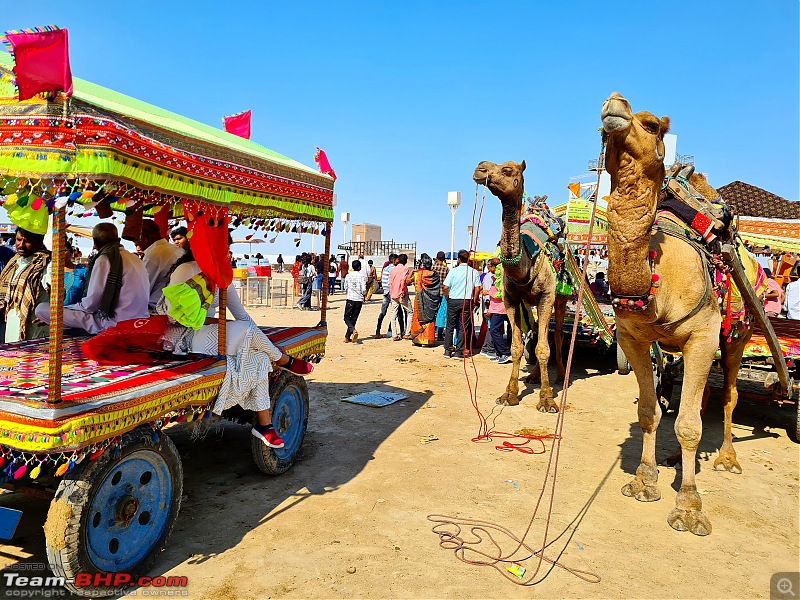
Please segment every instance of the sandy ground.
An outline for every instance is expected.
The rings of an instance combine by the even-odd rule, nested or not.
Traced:
[[[641,450],[634,375],[616,375],[610,360],[585,351],[576,355],[568,401],[546,555],[571,568],[596,573],[601,582],[591,584],[565,570],[541,568],[533,590],[512,584],[494,569],[465,564],[441,546],[426,517],[434,513],[496,522],[521,537],[534,510],[551,453],[533,455],[495,450],[496,443],[474,443],[480,420],[472,405],[463,362],[443,359],[441,348],[414,348],[410,343],[371,339],[380,305],[375,300],[364,308],[359,323],[364,343],[343,344],[343,295],[337,294],[331,302],[327,356],[308,379],[311,398],[310,418],[302,455],[292,470],[276,479],[262,475],[251,462],[249,430],[231,424],[211,431],[203,441],[192,442],[187,431],[171,430],[185,468],[184,498],[175,530],[151,574],[188,576],[190,597],[209,600],[281,598],[768,598],[772,573],[800,569],[798,528],[800,454],[783,429],[785,413],[758,403],[742,403],[734,416],[735,446],[744,474],[717,472],[711,468],[722,438],[720,403],[711,402],[697,463],[698,485],[714,533],[704,538],[672,530],[666,523],[680,480],[680,470],[660,466],[661,501],[642,504],[619,493],[636,469]],[[42,524],[47,505],[45,500],[25,499],[27,511],[17,539],[0,547],[0,567],[43,557]],[[551,432],[557,417],[534,410],[539,386],[529,386],[521,406],[494,411],[489,422],[502,431]],[[505,385],[510,368],[476,356],[478,407],[488,416]],[[382,409],[340,402],[342,397],[375,389],[403,392],[408,399]],[[253,314],[261,323],[314,325],[319,313],[280,309],[253,309]],[[676,447],[673,413],[662,419],[658,444],[659,461]],[[540,549],[549,503],[546,495],[526,542],[533,548]],[[515,549],[513,539],[495,536],[506,553]],[[531,572],[536,570],[536,558],[523,562]]]

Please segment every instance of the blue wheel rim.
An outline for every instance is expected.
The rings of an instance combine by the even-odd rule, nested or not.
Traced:
[[[273,406],[273,424],[278,434],[284,440],[284,448],[274,449],[275,455],[280,459],[286,459],[292,456],[297,450],[302,442],[303,426],[305,419],[305,407],[303,394],[296,385],[290,384],[284,390]]]
[[[86,527],[87,551],[92,562],[98,569],[108,572],[119,572],[131,569],[144,559],[162,537],[169,517],[173,489],[170,472],[162,456],[155,452],[141,449],[125,457],[111,470],[100,484],[90,506]]]

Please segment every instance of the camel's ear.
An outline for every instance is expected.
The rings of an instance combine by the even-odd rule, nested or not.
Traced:
[[[526,165],[525,160],[523,160],[520,165],[520,172],[524,172],[526,168]]]
[[[662,136],[669,132],[671,124],[670,118],[667,116],[663,116],[660,121],[660,132]]]

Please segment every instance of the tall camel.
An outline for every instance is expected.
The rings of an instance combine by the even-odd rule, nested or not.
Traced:
[[[628,101],[615,91],[603,104],[601,115],[606,141],[605,165],[611,177],[611,194],[608,202],[609,284],[615,298],[617,338],[635,373],[639,387],[638,417],[643,434],[642,458],[634,479],[623,487],[622,493],[642,501],[654,501],[660,499],[655,451],[657,430],[661,415],[656,398],[649,351],[653,341],[682,351],[685,365],[680,407],[674,429],[681,446],[682,480],[675,507],[667,521],[675,529],[705,536],[711,532],[711,523],[702,511],[702,503],[695,484],[695,459],[702,432],[701,409],[709,373],[717,348],[721,347],[725,381],[722,400],[724,408],[724,440],[713,468],[742,473],[732,444],[731,417],[737,401],[736,380],[743,350],[752,331],[740,323],[731,342],[721,338],[721,315],[716,296],[711,289],[710,274],[701,256],[686,239],[652,229],[665,175],[663,138],[671,125],[668,117],[658,118],[645,110],[634,114]],[[688,182],[711,200],[718,195],[701,176],[693,175]]]
[[[537,306],[538,322],[538,337],[535,350],[538,368],[526,380],[533,382],[538,376],[541,381],[540,398],[536,408],[543,412],[558,412],[558,406],[554,399],[547,367],[550,354],[548,335],[550,319],[555,305],[556,309],[555,341],[558,381],[564,378],[564,368],[562,359],[563,323],[568,296],[556,295],[556,276],[554,270],[546,265],[550,259],[541,251],[534,260],[520,241],[520,217],[523,200],[525,163],[506,162],[499,165],[484,161],[476,167],[473,176],[474,182],[486,186],[502,203],[501,261],[503,265],[503,297],[512,330],[512,372],[505,393],[496,401],[503,405],[514,406],[519,404],[519,369],[524,350],[521,323],[522,315],[521,310],[529,310],[533,306]]]

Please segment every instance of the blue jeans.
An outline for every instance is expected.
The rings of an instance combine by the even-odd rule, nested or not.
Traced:
[[[384,318],[386,315],[391,302],[391,298],[389,293],[385,293],[378,319],[376,329],[376,335],[381,335],[381,329]],[[391,319],[390,322],[389,332],[394,334],[395,336],[404,334],[405,326],[404,314],[401,312],[399,315],[399,325],[401,330],[399,333],[391,331]]]
[[[310,308],[311,304],[311,297],[313,281],[309,280],[303,286],[303,294],[298,303],[299,306],[305,308]]]
[[[506,314],[491,314],[491,324],[490,326],[491,338],[498,356],[510,356],[510,323]],[[508,338],[504,335],[508,331]]]

